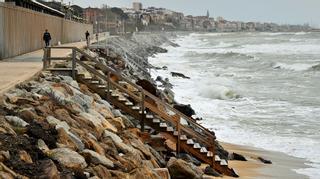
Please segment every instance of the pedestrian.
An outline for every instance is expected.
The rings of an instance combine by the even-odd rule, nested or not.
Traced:
[[[45,41],[45,45],[47,48],[50,44],[51,38],[51,36],[47,29],[46,29],[44,34],[43,35],[43,40]]]
[[[85,34],[86,38],[87,45],[89,48],[90,42],[90,34],[87,30]]]
[[[99,36],[98,32],[96,35],[96,40],[98,43]]]

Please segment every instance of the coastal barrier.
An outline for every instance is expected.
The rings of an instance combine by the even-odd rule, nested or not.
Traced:
[[[0,3],[0,59],[8,58],[30,52],[44,47],[44,44],[42,40],[42,36],[46,28],[51,33],[52,39],[51,43],[54,45],[58,44],[58,42],[65,43],[69,43],[79,41],[85,39],[84,34],[87,30],[92,34],[93,26],[89,24],[80,23],[53,16],[41,13],[20,7],[5,3]]]

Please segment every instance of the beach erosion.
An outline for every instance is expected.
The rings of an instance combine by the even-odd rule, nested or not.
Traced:
[[[78,83],[70,78],[44,72],[33,79],[20,85],[3,95],[4,100],[1,106],[1,137],[3,142],[1,146],[1,163],[4,170],[3,176],[21,177],[25,176],[30,177],[34,175],[45,177],[66,177],[71,176],[75,177],[122,178],[167,178],[171,167],[166,166],[163,157],[158,155],[150,146],[142,143],[140,137],[139,130],[135,128],[139,122],[116,109],[98,95],[91,92],[85,85]],[[241,178],[307,178],[307,176],[296,173],[296,169],[309,168],[303,164],[308,162],[282,153],[270,151],[247,146],[243,146],[220,142],[221,144],[230,154],[234,152],[242,155],[249,161],[241,161],[229,160],[229,166],[235,169]],[[152,77],[161,76],[161,73],[157,74],[151,69],[163,68],[152,62],[156,59],[148,61],[149,57],[155,58],[157,53],[167,53],[166,47],[177,48],[180,43],[174,43],[173,39],[178,38],[175,33],[152,34],[144,33],[129,37],[115,37],[108,40],[108,46],[116,58],[122,57],[127,64],[137,61],[144,61],[143,70],[139,67],[132,68],[133,72],[129,70],[124,71],[124,75],[135,80],[145,76],[142,71],[150,71]],[[204,118],[200,122],[217,133],[219,142],[219,131],[215,131],[215,127],[207,125],[205,111],[200,111],[196,109],[197,117]],[[237,97],[232,93],[225,93],[219,100],[231,97]],[[175,101],[180,102],[182,93],[174,92],[178,97]],[[265,160],[270,160],[272,164],[264,164],[259,157]],[[204,172],[198,171],[194,176],[201,176]],[[189,103],[192,107],[199,104]],[[167,71],[172,72],[169,65]],[[182,85],[169,81],[174,85]],[[9,158],[6,151],[10,152]],[[168,167],[169,171],[162,168]],[[172,159],[171,163],[177,162]],[[172,60],[176,60],[173,55]]]

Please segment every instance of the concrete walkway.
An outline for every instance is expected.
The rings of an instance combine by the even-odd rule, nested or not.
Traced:
[[[43,49],[41,49],[36,51],[15,57],[7,59],[0,61],[0,97],[7,91],[12,88],[16,85],[22,82],[29,80],[42,70],[43,65],[42,61],[43,55]],[[71,51],[66,49],[62,49],[60,50],[56,50],[52,51],[52,55],[56,57],[65,57],[72,53]],[[79,42],[60,45],[63,46],[70,46],[74,47],[83,48],[86,46],[86,42],[85,41]],[[99,40],[103,40],[106,38],[102,38]]]

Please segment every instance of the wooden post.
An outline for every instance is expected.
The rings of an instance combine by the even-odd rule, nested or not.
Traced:
[[[177,125],[178,137],[176,145],[176,150],[177,156],[179,159],[180,156],[180,152],[181,148],[180,139],[181,133],[180,126],[181,124],[180,119],[180,115],[177,121]]]
[[[144,127],[145,123],[145,113],[144,115],[145,108],[144,103],[145,99],[145,95],[141,90],[141,111],[142,111],[140,124],[141,128],[141,132],[144,132],[145,125]]]
[[[43,61],[43,70],[46,70],[47,69],[48,55],[48,49],[46,48],[42,49],[44,50]]]
[[[110,84],[111,76],[111,72],[108,72],[107,77],[107,99],[110,100],[110,96],[111,92],[110,89],[111,91],[111,85],[110,87],[111,83]]]
[[[72,48],[72,77],[75,81],[76,77],[76,53],[75,49]]]
[[[47,59],[48,65],[47,63],[47,68],[50,67],[51,63],[51,48],[49,47],[47,47],[47,53],[48,51],[47,55]]]

